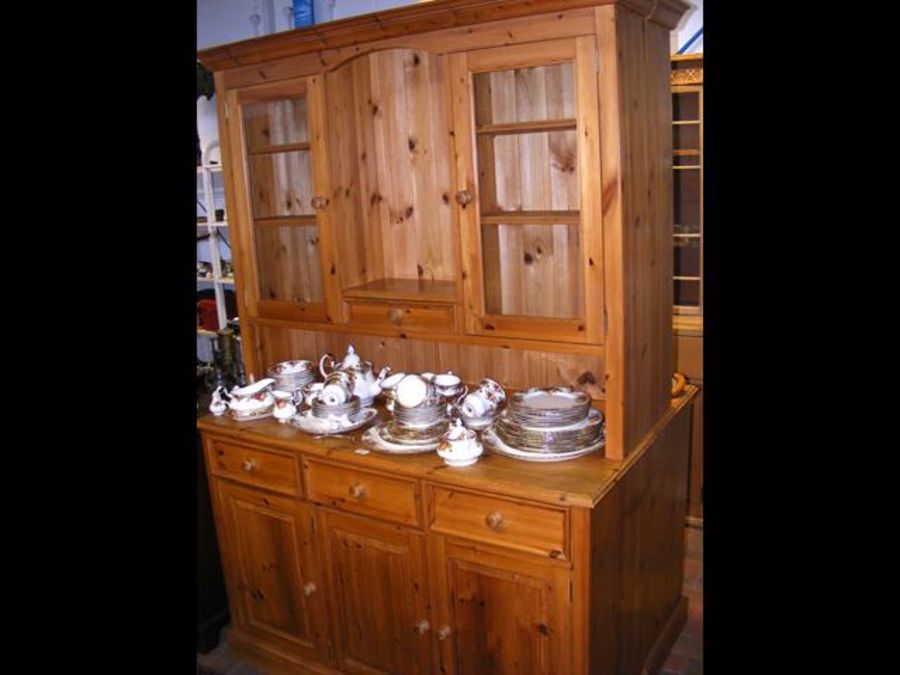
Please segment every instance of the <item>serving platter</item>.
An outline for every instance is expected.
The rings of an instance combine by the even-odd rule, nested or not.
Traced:
[[[331,417],[327,418],[319,418],[314,416],[310,409],[292,418],[291,422],[305,432],[316,435],[324,436],[340,434],[358,430],[373,420],[377,415],[377,410],[373,408],[364,408],[354,415],[347,417],[349,424],[343,423],[340,418]]]
[[[383,436],[381,430],[386,426],[383,424],[367,429],[362,436],[362,440],[370,447],[374,450],[391,454],[420,454],[432,452],[436,449],[440,441],[440,437],[432,443],[411,444],[407,443],[399,443],[386,440]]]

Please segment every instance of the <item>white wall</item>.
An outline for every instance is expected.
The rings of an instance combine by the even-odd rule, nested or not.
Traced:
[[[693,6],[684,15],[676,28],[671,33],[671,53],[675,54],[699,29],[703,27],[703,0],[688,0],[686,1]],[[691,46],[686,53],[703,53],[703,36],[701,35]]]
[[[221,44],[247,39],[293,28],[291,8],[293,3],[289,0],[197,0],[197,50]],[[378,11],[415,3],[410,0],[314,0],[314,16],[317,23]],[[260,17],[256,27],[251,19],[254,15]]]

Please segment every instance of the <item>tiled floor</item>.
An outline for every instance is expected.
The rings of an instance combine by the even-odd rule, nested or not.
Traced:
[[[701,529],[686,528],[686,549],[684,591],[688,599],[688,619],[659,675],[703,675],[702,661],[703,569],[702,564],[703,534]],[[224,639],[228,627],[223,632],[223,639],[215,649],[205,655],[197,654],[198,675],[261,675],[258,671],[237,661]]]

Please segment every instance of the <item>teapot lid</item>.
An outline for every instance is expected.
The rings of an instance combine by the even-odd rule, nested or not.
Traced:
[[[342,367],[353,367],[359,365],[361,360],[359,356],[352,345],[348,345],[347,353],[342,362]]]

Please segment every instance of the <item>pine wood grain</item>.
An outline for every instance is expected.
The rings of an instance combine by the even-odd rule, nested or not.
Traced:
[[[572,10],[616,2],[669,29],[673,29],[689,6],[681,0],[543,0],[539,3],[510,3],[504,0],[436,0],[423,6],[406,7],[329,22],[328,26],[314,26],[208,49],[199,53],[200,62],[213,71],[245,65],[253,65],[273,59],[280,59],[353,45],[357,46],[401,36],[407,37],[440,30],[461,35],[474,32],[468,26],[492,21],[513,20],[538,14],[549,14],[561,18]],[[488,44],[515,38],[499,30],[492,36]]]

